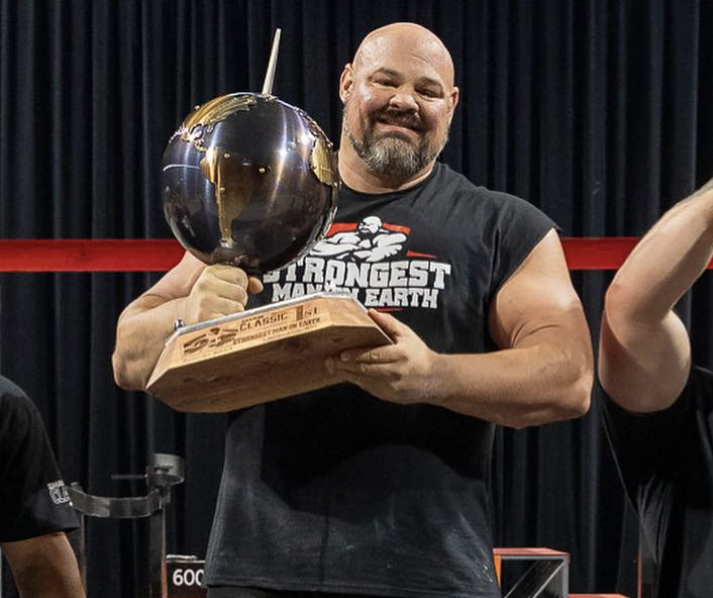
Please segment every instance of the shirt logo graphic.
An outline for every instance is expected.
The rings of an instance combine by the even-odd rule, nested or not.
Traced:
[[[59,505],[70,502],[70,498],[64,483],[63,480],[57,480],[47,484],[49,495],[51,499],[54,504]]]
[[[407,238],[406,234],[385,228],[381,219],[375,216],[370,216],[362,220],[353,231],[338,232],[328,237],[316,245],[310,255],[329,257],[333,256],[346,261],[365,262],[377,262],[393,256],[402,251],[403,245]]]
[[[369,216],[356,223],[334,223],[325,237],[302,259],[282,270],[266,274],[264,278],[268,292],[272,292],[272,302],[285,300],[328,289],[346,291],[367,307],[398,310],[408,307],[437,309],[440,292],[444,290],[451,273],[451,264],[438,261],[436,256],[408,250],[411,228],[386,222],[376,216]]]

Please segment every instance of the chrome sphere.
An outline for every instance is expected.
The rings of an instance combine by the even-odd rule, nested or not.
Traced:
[[[242,268],[252,274],[260,274],[281,268],[300,258],[326,233],[336,210],[336,196],[339,184],[336,157],[332,144],[313,120],[303,111],[273,97],[249,93],[237,93],[218,97],[195,109],[171,138],[164,153],[162,173],[162,197],[165,216],[175,236],[186,249],[206,264],[228,263]]]

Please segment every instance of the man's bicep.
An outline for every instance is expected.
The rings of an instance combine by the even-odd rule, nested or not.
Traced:
[[[491,335],[500,348],[523,347],[551,338],[562,342],[581,346],[587,354],[591,352],[589,333],[580,300],[572,286],[562,247],[556,231],[551,230],[535,247],[519,267],[502,286],[497,295],[490,313]]]
[[[67,543],[65,532],[51,532],[49,533],[23,540],[0,543],[0,547],[4,555],[15,572],[22,569],[47,554],[51,554],[57,550],[64,550]]]
[[[17,586],[22,596],[61,596],[81,598],[85,596],[81,580],[76,558],[64,532],[54,532],[20,541],[3,543],[1,547],[10,565]]]
[[[640,321],[634,317],[617,311],[616,304],[608,303],[602,322],[599,352],[599,377],[603,388],[616,403],[629,411],[645,413],[666,409],[674,403],[685,386],[691,367],[691,356],[689,339],[684,325],[674,313],[670,312],[658,322]]]

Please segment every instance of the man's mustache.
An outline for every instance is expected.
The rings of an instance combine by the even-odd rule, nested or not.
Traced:
[[[407,111],[390,108],[386,108],[378,112],[373,119],[378,122],[404,127],[419,132],[421,131],[421,121],[418,115],[411,111]]]

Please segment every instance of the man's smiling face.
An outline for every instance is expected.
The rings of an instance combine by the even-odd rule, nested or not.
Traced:
[[[453,86],[453,72],[450,57],[440,41],[431,34],[414,26],[389,28],[366,39],[358,51],[353,65],[347,65],[342,76],[340,91],[344,104],[343,132],[358,155],[373,173],[392,178],[412,178],[432,163],[445,145],[458,91]]]

